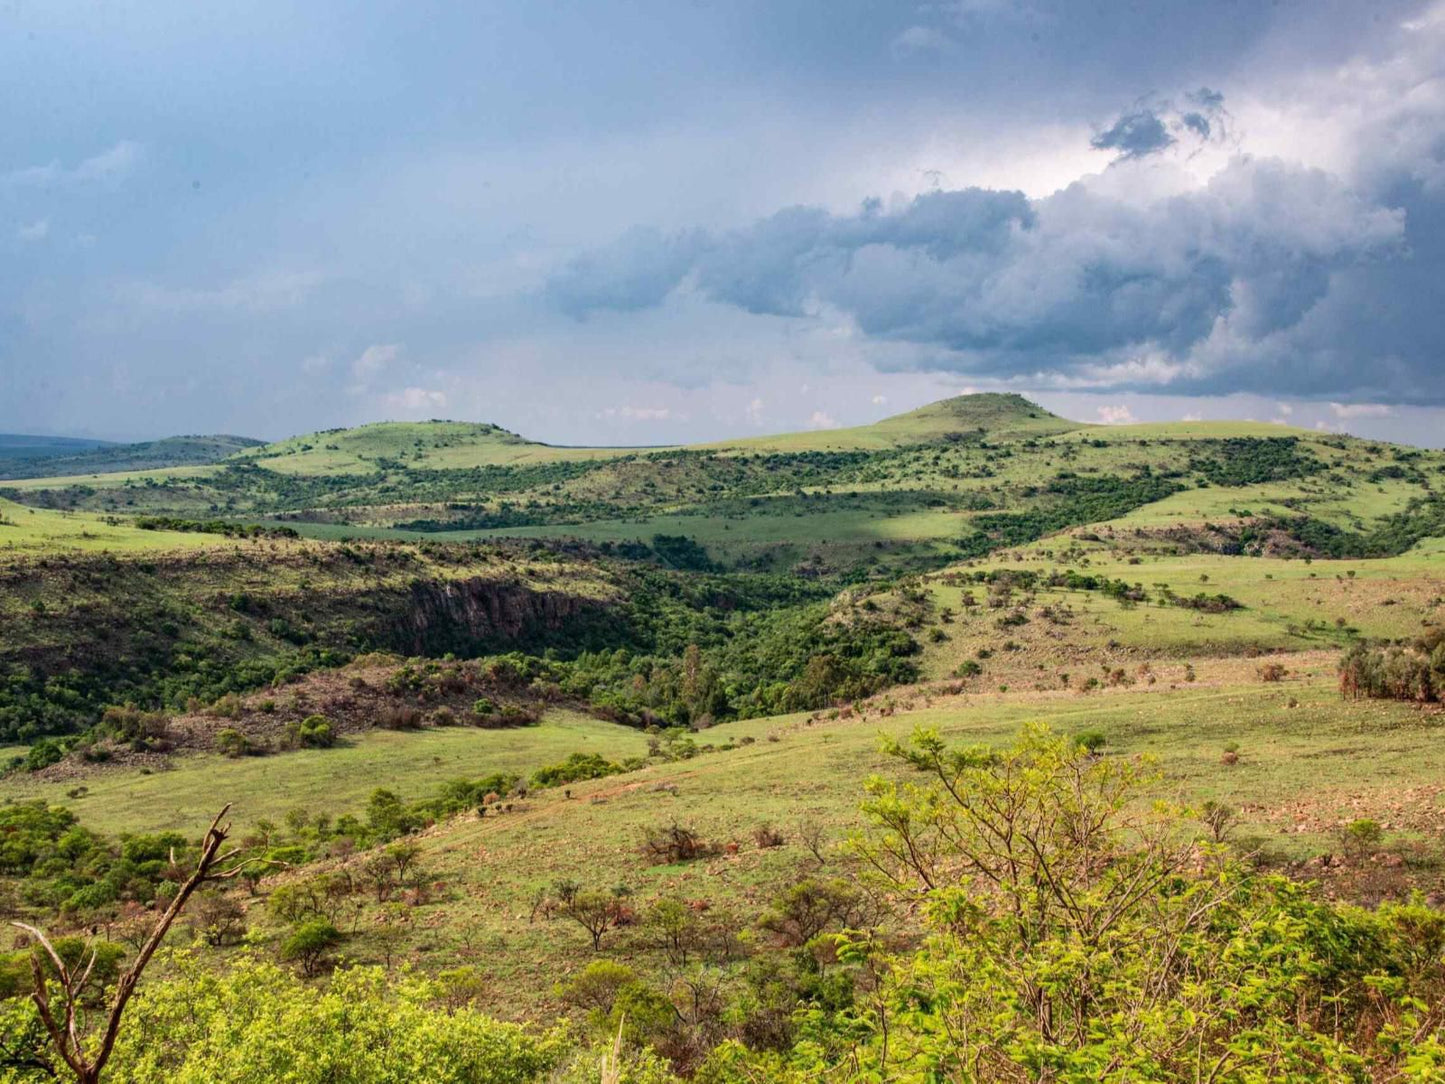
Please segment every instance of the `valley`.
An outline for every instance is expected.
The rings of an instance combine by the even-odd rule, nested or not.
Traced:
[[[626,1035],[636,1081],[804,1079],[877,1022],[869,1001],[887,982],[849,938],[879,938],[897,975],[922,964],[939,930],[903,881],[881,877],[901,839],[942,857],[959,826],[940,811],[958,777],[984,788],[1014,757],[1041,789],[1062,770],[1107,790],[1109,772],[1140,774],[1112,814],[1172,809],[1157,848],[1187,842],[1195,865],[1224,860],[1253,906],[1279,908],[1297,884],[1324,908],[1432,907],[1445,898],[1445,453],[1262,424],[1076,425],[1015,395],[958,397],[869,426],[674,448],[568,448],[536,444],[491,424],[390,423],[232,448],[198,438],[161,464],[167,442],[96,449],[0,463],[0,730],[9,769],[0,781],[0,898],[10,916],[124,946],[166,900],[175,865],[227,801],[249,873],[204,898],[153,981],[182,984],[265,965],[306,990],[360,968],[425,977],[441,1000],[535,1028],[570,1016],[569,1050]],[[25,985],[18,946],[3,971],[12,997]]]

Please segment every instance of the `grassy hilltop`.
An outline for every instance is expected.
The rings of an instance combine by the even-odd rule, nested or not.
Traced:
[[[1247,423],[1186,423],[1102,428],[1065,421],[1017,395],[961,396],[864,427],[756,438],[683,448],[593,449],[543,446],[494,426],[452,422],[386,423],[301,437],[240,452],[214,464],[79,477],[30,478],[0,487],[0,495],[41,509],[280,523],[314,537],[460,541],[496,537],[573,538],[612,545],[657,534],[692,536],[728,566],[781,570],[808,562],[834,572],[869,562],[923,568],[986,551],[995,542],[1027,541],[1054,530],[1150,509],[1178,517],[1177,527],[1271,515],[1316,530],[1349,533],[1326,547],[1338,555],[1400,553],[1440,521],[1432,484],[1442,456],[1360,440]],[[1388,541],[1353,538],[1384,527],[1394,531]],[[1014,518],[1003,535],[1000,516]]]
[[[199,904],[208,918],[170,938],[197,955],[160,966],[175,983],[274,960],[314,986],[341,960],[393,969],[404,962],[437,979],[442,1001],[534,1023],[571,1015],[574,1045],[623,1028],[628,1050],[651,1046],[683,1073],[734,1056],[751,1073],[705,1080],[818,1079],[803,1055],[876,1041],[874,998],[950,938],[901,886],[879,887],[847,837],[888,823],[887,785],[924,782],[888,745],[923,729],[968,752],[946,761],[984,788],[1001,755],[1068,758],[1087,777],[1151,765],[1122,812],[1173,802],[1168,839],[1204,832],[1231,846],[1240,893],[1288,925],[1308,906],[1444,898],[1445,502],[1445,453],[1267,425],[1198,422],[1103,428],[1060,419],[1017,395],[962,396],[862,427],[661,448],[570,448],[538,444],[490,424],[386,423],[225,450],[217,460],[71,471],[93,451],[54,461],[65,473],[0,481],[0,731],[12,769],[0,779],[0,893],[14,913],[62,932],[98,928],[122,943],[167,893],[166,855],[192,841],[226,800],[258,871]],[[829,940],[846,927],[876,931],[872,957]],[[1310,921],[1359,922],[1357,912],[1328,910]],[[1340,695],[1342,657],[1363,677]],[[295,946],[330,929],[313,955]]]

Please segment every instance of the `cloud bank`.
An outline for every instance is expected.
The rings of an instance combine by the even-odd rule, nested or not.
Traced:
[[[798,317],[827,310],[843,314],[866,336],[931,348],[917,363],[927,367],[1031,380],[1058,387],[1167,387],[1209,394],[1247,383],[1254,390],[1301,391],[1298,362],[1310,349],[1311,319],[1323,309],[1353,303],[1347,275],[1409,258],[1405,210],[1372,200],[1326,172],[1268,159],[1237,156],[1201,186],[1136,160],[1164,145],[1157,131],[1141,132],[1133,113],[1114,126],[1108,145],[1123,152],[1115,166],[1044,199],[975,188],[922,194],[889,209],[872,200],[849,216],[801,206],[782,210],[743,229],[725,232],[635,230],[567,264],[546,286],[551,301],[573,316],[656,307],[681,290],[758,315]],[[1381,374],[1362,369],[1353,358],[1311,368],[1308,390],[1317,394],[1416,397],[1429,393],[1434,359],[1424,357]]]

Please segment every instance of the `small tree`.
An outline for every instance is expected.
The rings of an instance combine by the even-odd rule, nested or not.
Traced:
[[[190,923],[197,934],[208,946],[217,947],[237,942],[246,932],[245,911],[233,896],[220,892],[207,892],[199,895]]]
[[[293,747],[308,748],[327,748],[335,745],[336,737],[332,724],[321,714],[313,714],[300,721],[289,724],[286,729],[287,743]]]
[[[1226,840],[1235,818],[1234,809],[1214,800],[1207,800],[1200,809],[1200,818],[1210,832],[1211,838],[1215,843],[1221,843]]]
[[[392,857],[384,852],[369,855],[362,864],[363,879],[373,888],[378,903],[386,903],[397,884],[397,867]]]
[[[235,728],[227,727],[219,731],[216,736],[216,748],[221,754],[230,758],[240,758],[253,752],[253,745],[244,734]]]
[[[386,849],[385,856],[392,864],[396,872],[397,882],[405,882],[409,871],[414,869],[414,865],[421,853],[422,847],[413,841],[404,841],[393,844]]]
[[[556,913],[580,925],[591,937],[593,951],[600,951],[603,937],[631,914],[625,903],[626,891],[619,887],[609,892],[594,890],[580,890],[573,892],[558,900]]]
[[[1342,844],[1347,854],[1357,860],[1367,858],[1377,850],[1383,840],[1384,833],[1380,823],[1370,818],[1361,818],[1353,821],[1344,827],[1341,833]]]
[[[675,898],[664,898],[655,901],[644,914],[641,926],[649,942],[663,951],[669,963],[682,967],[703,948],[706,938],[696,910],[685,902]]]
[[[327,919],[313,919],[297,927],[282,945],[281,955],[284,960],[298,963],[304,975],[310,978],[321,971],[330,950],[340,943],[343,934]]]

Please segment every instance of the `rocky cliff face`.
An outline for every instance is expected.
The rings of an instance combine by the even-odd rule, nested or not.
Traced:
[[[503,551],[461,550],[425,554],[401,547],[274,545],[264,543],[180,556],[63,555],[0,565],[0,739],[30,740],[39,734],[79,731],[97,720],[106,706],[132,702],[144,708],[176,708],[194,697],[207,704],[223,693],[245,691],[302,671],[332,666],[356,654],[379,650],[415,655],[470,657],[508,651],[599,647],[627,637],[627,617],[614,582],[603,568],[579,564],[528,567]]]
[[[396,651],[410,655],[437,655],[449,652],[464,656],[507,650],[512,647],[565,643],[603,618],[607,607],[601,601],[556,590],[539,590],[520,583],[475,577],[463,579],[413,582],[393,619],[377,630],[377,639]]]

